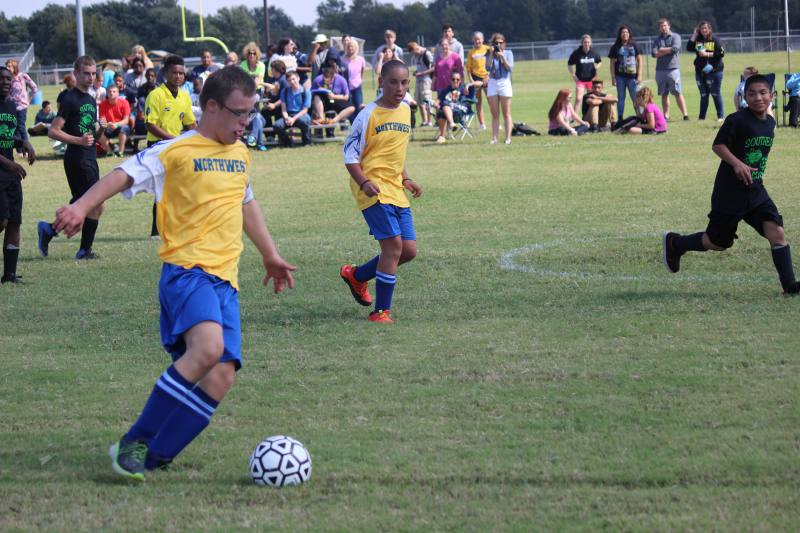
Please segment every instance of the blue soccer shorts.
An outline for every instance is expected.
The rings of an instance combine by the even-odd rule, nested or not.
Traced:
[[[377,203],[362,211],[364,217],[370,230],[370,234],[377,240],[382,240],[395,237],[399,235],[404,240],[408,240],[415,241],[416,239],[411,209],[407,207],[405,208],[389,204]]]
[[[216,322],[222,326],[224,349],[220,362],[234,362],[236,369],[241,368],[241,325],[238,292],[229,282],[207,273],[198,267],[188,269],[164,262],[159,283],[159,299],[161,307],[160,326],[162,345],[175,361],[186,352],[186,345],[183,334],[198,323],[206,321]]]

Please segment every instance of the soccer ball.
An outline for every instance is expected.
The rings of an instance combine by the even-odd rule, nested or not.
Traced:
[[[255,449],[250,457],[249,466],[250,475],[257,485],[265,485],[278,487],[301,484],[309,480],[311,474],[312,466],[310,455],[302,443],[291,437],[281,435],[270,437],[261,442]]]

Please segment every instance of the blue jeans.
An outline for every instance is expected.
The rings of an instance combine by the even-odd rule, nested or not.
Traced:
[[[257,146],[264,146],[264,128],[266,124],[264,117],[260,113],[256,113],[254,117],[250,123],[251,134],[255,139]]]
[[[629,94],[633,105],[635,103],[635,95],[638,89],[636,78],[628,78],[617,75],[615,78],[616,82],[618,100],[617,104],[618,120],[620,120],[624,117],[625,101],[625,97],[626,89]]]
[[[696,72],[696,81],[701,97],[700,104],[699,119],[705,119],[709,105],[709,94],[713,98],[718,118],[724,118],[723,105],[723,101],[721,95],[721,88],[723,76],[723,71],[707,73]]]
[[[301,130],[302,144],[307,145],[311,143],[310,128],[310,117],[307,112],[296,120],[293,125]],[[290,138],[286,131],[287,127],[283,118],[276,121],[273,127],[276,133],[281,141],[282,145],[287,147],[292,145],[291,136]]]

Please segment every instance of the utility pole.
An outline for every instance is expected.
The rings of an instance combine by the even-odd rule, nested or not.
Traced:
[[[791,67],[791,58],[790,51],[791,51],[789,39],[790,37],[789,21],[788,6],[788,0],[784,0],[784,11],[785,33],[786,44],[787,60],[787,69],[790,74],[792,72]]]
[[[82,9],[80,0],[76,0],[76,21],[77,43],[77,52],[79,57],[85,55],[84,33],[83,24]]]
[[[271,42],[270,34],[270,30],[268,10],[268,0],[263,0],[263,13],[265,33],[265,44],[264,48],[265,52]]]

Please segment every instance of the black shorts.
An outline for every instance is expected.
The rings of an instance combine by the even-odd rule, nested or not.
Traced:
[[[99,179],[99,169],[96,158],[87,158],[85,154],[72,152],[68,150],[65,154],[64,161],[64,165],[65,171],[72,196],[70,203],[74,203],[94,185]]]
[[[768,199],[746,213],[732,214],[713,210],[708,214],[709,222],[706,233],[711,242],[723,248],[728,248],[733,245],[734,239],[739,238],[736,234],[738,223],[743,220],[757,231],[760,235],[764,236],[763,223],[769,221],[774,222],[779,226],[783,227],[783,219],[773,201]]]
[[[7,220],[8,222],[20,224],[23,223],[21,217],[23,201],[23,193],[20,181],[4,180],[0,180],[0,220]]]
[[[347,108],[352,106],[349,101],[340,101],[336,100],[332,101],[327,98],[322,98],[323,106],[324,111],[333,111],[338,114]]]

